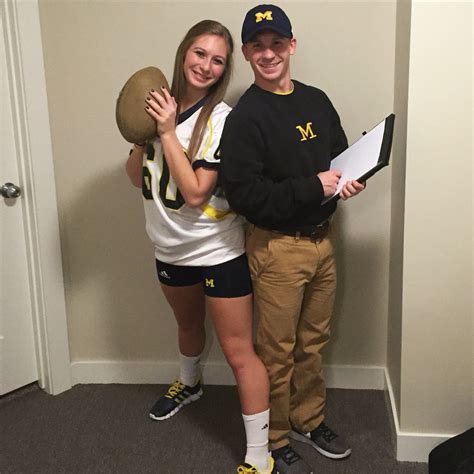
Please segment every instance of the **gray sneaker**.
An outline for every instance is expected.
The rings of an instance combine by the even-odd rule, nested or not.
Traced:
[[[294,451],[290,445],[287,445],[271,452],[275,462],[274,468],[272,472],[274,474],[313,474],[312,468]]]
[[[320,453],[325,456],[332,459],[342,459],[347,457],[351,454],[351,450],[348,446],[344,439],[337,434],[323,422],[318,427],[307,434],[293,430],[289,435],[293,439],[310,445]]]

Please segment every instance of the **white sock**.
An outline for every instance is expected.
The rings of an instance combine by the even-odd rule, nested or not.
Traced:
[[[269,469],[268,458],[269,460],[268,443],[269,419],[269,409],[259,413],[248,415],[242,414],[245,428],[247,443],[247,450],[245,458],[245,462],[256,467],[259,470],[264,470]]]
[[[200,378],[200,360],[201,354],[194,356],[190,357],[180,354],[180,381],[184,384],[188,386],[192,387],[196,385]]]

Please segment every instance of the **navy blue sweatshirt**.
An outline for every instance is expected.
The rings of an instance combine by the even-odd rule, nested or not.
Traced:
[[[294,90],[288,94],[277,94],[263,90],[254,84],[244,94],[227,119],[221,140],[220,155],[221,160],[220,179],[230,205],[234,211],[246,217],[248,221],[260,227],[278,230],[297,230],[303,226],[316,225],[324,221],[335,211],[336,202],[321,206],[324,195],[322,184],[316,174],[329,169],[331,160],[347,148],[347,140],[336,111],[326,94],[320,90],[293,80]]]

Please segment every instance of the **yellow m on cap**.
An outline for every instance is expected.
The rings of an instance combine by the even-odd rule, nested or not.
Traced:
[[[257,23],[261,22],[263,20],[271,21],[273,20],[272,15],[272,11],[270,10],[268,10],[264,12],[259,12],[255,13],[256,20],[254,21]]]

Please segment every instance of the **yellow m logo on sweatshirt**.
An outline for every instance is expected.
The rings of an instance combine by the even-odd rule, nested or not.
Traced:
[[[310,139],[314,138],[317,136],[313,131],[311,125],[312,127],[312,122],[308,122],[306,125],[306,128],[304,128],[300,125],[297,125],[296,128],[301,134],[301,138],[302,137],[300,141],[305,141],[309,138]]]

